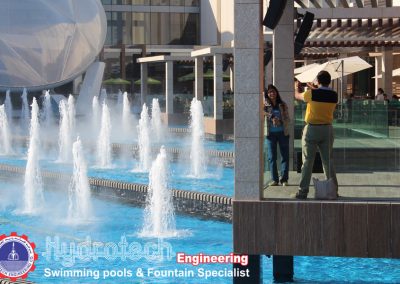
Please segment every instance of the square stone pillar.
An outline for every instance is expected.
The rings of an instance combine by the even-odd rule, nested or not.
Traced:
[[[217,119],[222,120],[223,118],[223,81],[222,60],[222,54],[216,54],[212,57],[214,57],[214,90],[213,89],[214,97],[214,119],[217,120]]]
[[[172,114],[173,112],[173,61],[166,61],[165,66],[166,89],[165,93],[166,97],[166,114]]]
[[[392,47],[385,47],[382,51],[382,87],[384,91],[388,96],[388,99],[391,99],[393,91],[392,83],[393,79],[392,75],[393,67],[393,52]]]
[[[202,101],[203,101],[204,93],[204,77],[203,68],[204,66],[203,61],[203,57],[196,57],[195,60],[195,96],[197,100]]]
[[[146,98],[148,91],[148,83],[147,85],[148,79],[148,67],[147,63],[141,63],[141,107],[146,102]]]
[[[262,149],[263,141],[263,131],[262,127],[263,113],[263,107],[262,94],[264,78],[263,53],[263,38],[261,21],[263,17],[263,1],[235,0],[234,7],[234,55],[235,63],[234,82],[235,86],[234,103],[235,172],[235,191],[234,200],[260,200],[263,181],[263,153]]]
[[[293,14],[294,5],[293,1],[287,1],[287,4],[284,10],[281,18],[273,33],[273,83],[279,91],[281,97],[286,103],[288,107],[291,120],[290,135],[290,146],[289,169],[293,169],[294,127],[294,37],[293,39],[294,31],[294,12]]]
[[[382,66],[382,59],[380,56],[376,56],[378,57],[375,57],[375,92],[374,94],[369,94],[374,97],[378,92],[378,87],[379,89],[382,85],[382,78],[377,78],[378,75],[381,74]]]

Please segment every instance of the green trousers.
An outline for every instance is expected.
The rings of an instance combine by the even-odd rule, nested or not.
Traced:
[[[327,179],[332,178],[336,185],[338,185],[332,157],[334,137],[334,133],[332,125],[312,125],[308,124],[303,128],[302,141],[302,157],[303,163],[301,173],[300,189],[305,192],[309,192],[309,187],[312,174],[312,171],[317,149],[319,150],[322,162],[324,173]]]

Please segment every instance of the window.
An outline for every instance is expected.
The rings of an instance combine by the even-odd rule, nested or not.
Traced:
[[[150,42],[150,14],[148,13],[132,13],[132,36],[133,44],[149,44]]]
[[[151,13],[151,33],[150,44],[159,45],[165,45],[169,43],[170,39],[170,22],[169,24],[170,14],[168,13]]]

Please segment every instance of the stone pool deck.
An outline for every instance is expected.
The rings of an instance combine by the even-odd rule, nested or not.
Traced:
[[[400,201],[400,172],[370,172],[366,173],[338,173],[337,175],[339,186],[339,200],[343,201],[347,200],[351,201],[360,200],[380,201],[393,200]],[[296,172],[290,172],[289,177],[290,177],[288,186],[272,186],[264,188],[263,193],[263,197],[267,199],[294,199],[289,196],[297,192],[300,179],[300,175]],[[309,199],[313,199],[314,193],[314,188],[311,181]],[[324,179],[324,174],[313,174],[313,177]]]

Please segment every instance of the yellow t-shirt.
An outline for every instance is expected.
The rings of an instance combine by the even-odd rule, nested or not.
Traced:
[[[310,89],[303,93],[304,100],[307,104],[306,112],[305,117],[305,122],[311,124],[332,124],[333,120],[333,114],[337,104],[338,100],[338,94],[330,88],[323,87],[311,90]]]

